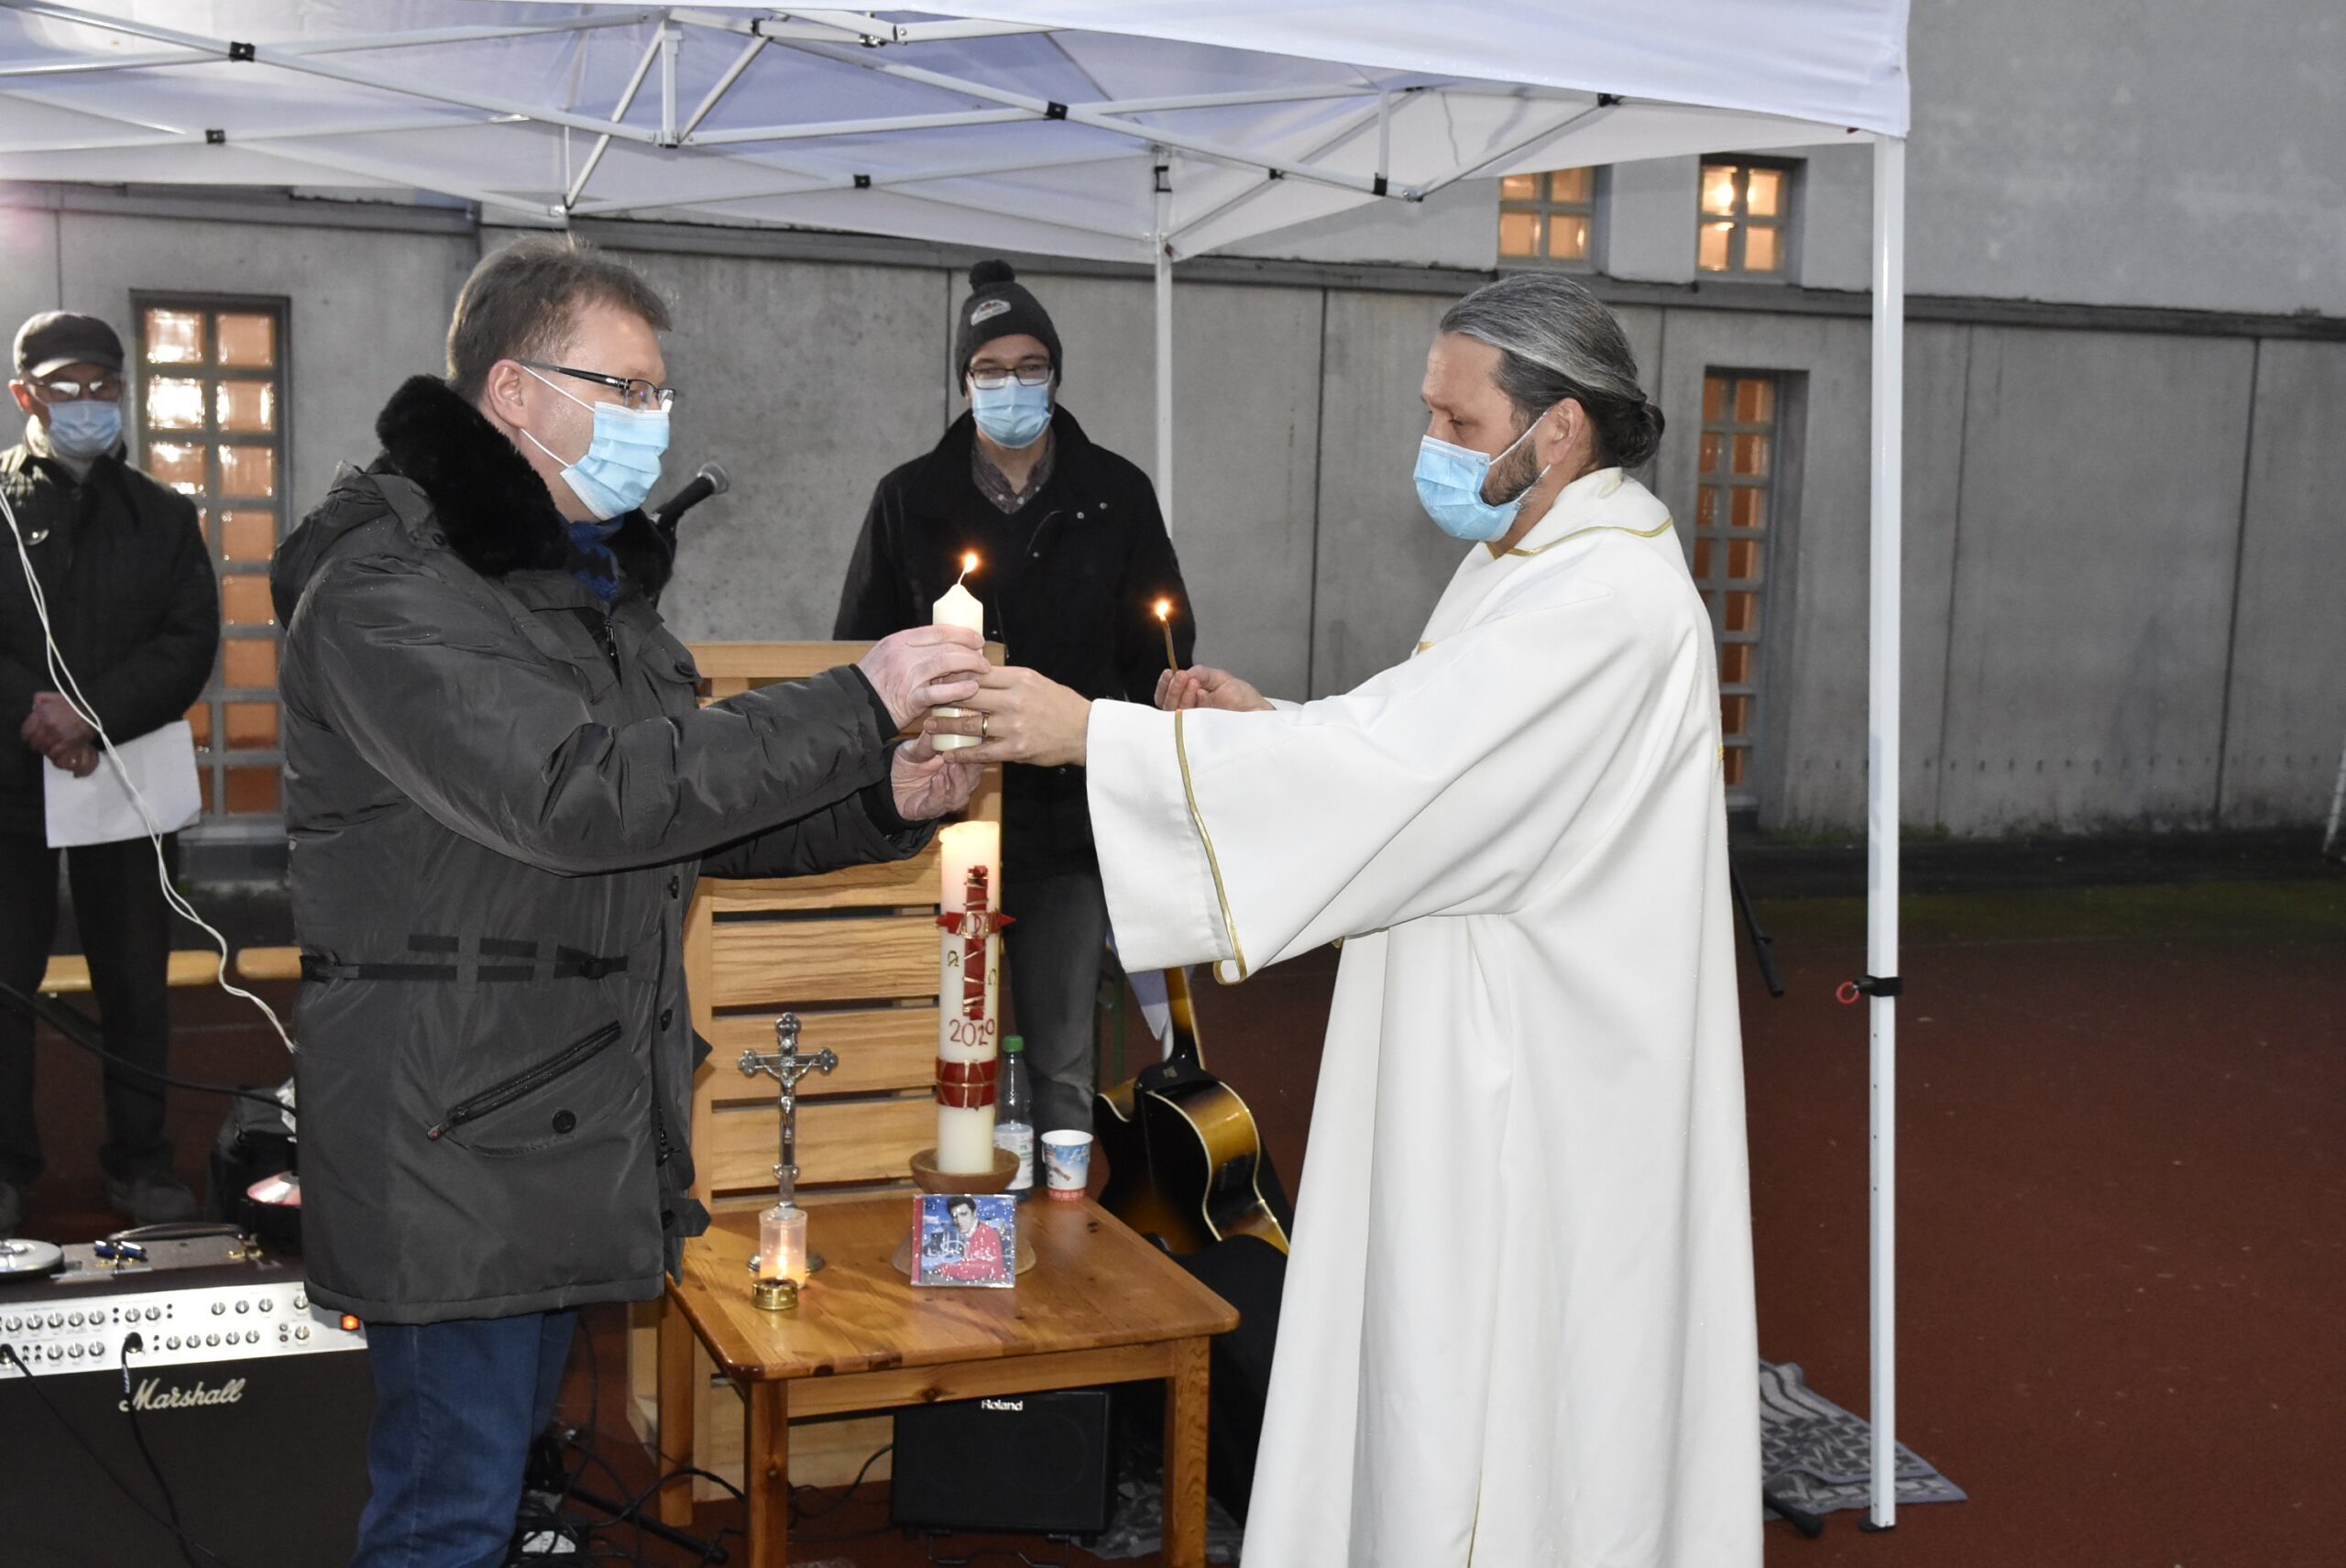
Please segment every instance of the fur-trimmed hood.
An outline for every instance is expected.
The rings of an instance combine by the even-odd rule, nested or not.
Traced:
[[[432,504],[434,539],[483,577],[499,578],[519,571],[565,571],[577,562],[567,527],[543,482],[510,439],[436,376],[416,376],[402,385],[384,406],[375,424],[383,454],[367,472],[404,477],[422,490]],[[295,598],[340,536],[380,512],[356,515],[337,505],[338,491],[280,548],[273,575],[280,596]],[[673,549],[641,510],[628,512],[609,543],[622,572],[623,585],[656,598],[673,574]]]

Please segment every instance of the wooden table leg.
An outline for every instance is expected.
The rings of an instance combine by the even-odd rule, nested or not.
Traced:
[[[696,1434],[695,1334],[673,1293],[663,1295],[657,1327],[658,1474],[664,1478],[694,1464]],[[674,1528],[690,1528],[694,1515],[694,1484],[689,1477],[663,1486],[659,1494],[657,1513],[662,1522]]]
[[[788,1531],[790,1514],[788,1400],[788,1381],[776,1379],[753,1381],[748,1387],[749,1413],[744,1470],[749,1512],[748,1548],[751,1568],[786,1568],[789,1559]]]
[[[1166,1379],[1165,1478],[1162,1560],[1167,1568],[1204,1568],[1206,1558],[1209,1340],[1195,1337],[1172,1343],[1174,1373]]]

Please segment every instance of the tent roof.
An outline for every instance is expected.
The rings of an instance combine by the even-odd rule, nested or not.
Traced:
[[[993,0],[904,11],[779,10],[727,0],[686,7],[516,0],[85,0],[78,6],[0,0],[0,177],[105,182],[312,185],[460,197],[512,221],[558,222],[570,215],[795,225],[890,234],[1032,252],[1140,260],[1154,256],[1159,225],[1174,255],[1195,254],[1378,199],[1416,201],[1464,178],[1715,150],[1774,148],[1906,128],[1905,0],[1681,0],[1658,18],[1637,0],[1570,0],[1539,6],[1486,0]]]

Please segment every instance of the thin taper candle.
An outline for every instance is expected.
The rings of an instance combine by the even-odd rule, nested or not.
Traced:
[[[1155,615],[1159,621],[1169,669],[1178,674],[1180,667],[1170,631],[1169,618],[1171,608],[1169,600],[1160,599],[1155,604]]]

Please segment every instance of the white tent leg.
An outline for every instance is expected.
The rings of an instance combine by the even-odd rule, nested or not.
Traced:
[[[1902,431],[1905,152],[1903,138],[1879,137],[1874,146],[1870,565],[1869,733],[1868,974],[1880,981],[1898,978]],[[1870,1205],[1869,1212],[1870,1527],[1882,1530],[1895,1526],[1895,1150],[1896,985],[1872,987],[1869,997],[1869,1047]]]
[[[2338,774],[2322,845],[2322,853],[2329,854],[2338,838],[2342,813],[2346,813],[2346,749],[2342,749]]]
[[[1173,523],[1172,289],[1168,234],[1171,198],[1169,164],[1162,152],[1156,171],[1157,225],[1154,239],[1156,488],[1160,510],[1169,532]]]

